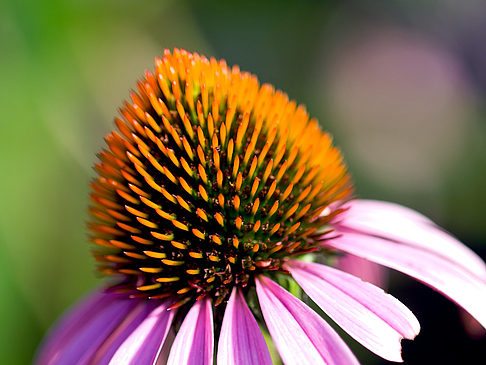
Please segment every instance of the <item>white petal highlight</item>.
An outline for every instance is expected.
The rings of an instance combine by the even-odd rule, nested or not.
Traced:
[[[413,339],[420,330],[420,326],[416,318],[411,311],[395,298],[387,294],[383,290],[352,275],[323,265],[292,260],[286,266],[296,281],[303,289],[321,308],[332,319],[344,330],[364,346],[381,357],[391,361],[401,362],[401,338]]]
[[[214,340],[213,318],[211,300],[206,297],[196,302],[189,311],[184,320],[176,336],[169,355],[167,365],[211,365],[213,362]]]
[[[486,264],[471,250],[455,238],[440,228],[427,218],[408,208],[396,204],[369,200],[355,200],[348,203],[350,208],[344,215],[344,219],[336,224],[337,230],[348,229],[393,240],[430,251],[451,261],[467,270],[482,280],[486,280]]]
[[[322,242],[324,246],[332,248],[359,256],[405,273],[421,281],[442,293],[461,306],[477,319],[486,328],[486,284],[462,267],[430,251],[414,246],[406,245],[380,238],[352,232],[343,232],[342,236]]]
[[[240,290],[235,286],[228,302],[225,311],[218,346],[218,350],[217,361],[218,365],[251,365],[255,364],[264,365],[272,365],[272,361],[264,337]]]
[[[299,364],[305,364],[350,365],[359,363],[345,343],[330,326],[316,313],[301,301],[274,282],[264,276],[256,277],[256,285],[258,298],[264,318],[273,340],[284,363],[288,365]]]
[[[110,364],[155,364],[173,320],[174,315],[174,311],[168,311],[169,303],[165,302],[153,310],[122,344],[111,359]]]

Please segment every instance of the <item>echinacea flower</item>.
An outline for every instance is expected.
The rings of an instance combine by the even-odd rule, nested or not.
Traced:
[[[478,256],[421,214],[391,203],[353,199],[351,181],[339,150],[333,146],[330,135],[321,131],[316,120],[310,119],[304,108],[267,84],[260,86],[256,77],[220,61],[177,49],[156,60],[154,73],[147,72],[121,110],[122,117],[115,120],[118,130],[105,137],[108,147],[99,154],[100,162],[95,166],[99,175],[92,183],[91,231],[99,270],[112,278],[111,284],[95,291],[72,310],[54,327],[38,354],[36,364],[246,364],[271,364],[271,358],[261,328],[268,331],[284,364],[357,364],[357,359],[329,324],[290,289],[292,279],[342,329],[371,351],[388,360],[401,361],[401,338],[414,339],[420,328],[417,319],[401,302],[370,283],[325,264],[337,255],[350,254],[401,271],[429,285],[460,305],[485,327],[486,323],[486,266]]]

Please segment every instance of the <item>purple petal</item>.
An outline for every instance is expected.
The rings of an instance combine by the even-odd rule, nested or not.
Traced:
[[[402,362],[400,342],[402,338],[413,339],[420,330],[420,325],[411,311],[395,298],[387,294],[381,289],[354,276],[327,266],[323,265],[292,260],[286,266],[296,281],[303,289],[320,307],[323,311],[351,336],[374,353],[390,361]]]
[[[473,275],[461,265],[456,264],[428,250],[416,246],[406,245],[380,238],[352,232],[343,232],[342,236],[322,242],[324,246],[347,252],[395,269],[411,276],[438,290],[464,308],[484,326],[486,326],[486,283]]]
[[[102,345],[97,350],[90,362],[100,365],[104,365],[108,364],[115,353],[121,345],[144,320],[147,317],[157,304],[155,301],[140,301],[140,303],[126,316],[115,330],[104,340]]]
[[[244,298],[240,290],[235,286],[226,307],[221,330],[218,347],[217,362],[220,365],[251,365],[256,364],[267,365],[271,365],[272,361],[264,338],[259,327]]]
[[[486,265],[475,253],[449,234],[420,214],[410,209],[395,204],[383,202],[362,200],[356,200],[349,203],[350,209],[344,213],[343,218],[335,227],[338,232],[348,229],[365,234],[378,236],[427,250],[443,257],[462,267],[479,278],[486,280]]]
[[[209,365],[213,363],[214,337],[212,307],[209,298],[205,297],[194,304],[186,316],[176,336],[170,352],[167,364],[172,365]]]
[[[171,326],[174,315],[174,311],[168,311],[169,302],[165,302],[154,309],[120,346],[112,358],[109,364],[155,364],[168,332]]]
[[[92,317],[98,310],[112,301],[113,297],[108,295],[102,290],[97,289],[85,297],[59,319],[49,331],[40,347],[34,362],[40,365],[54,363],[54,359],[56,354],[77,332],[82,325],[86,323],[86,318]]]
[[[67,339],[58,341],[60,346],[51,351],[48,358],[43,356],[39,357],[38,364],[86,364],[90,363],[97,350],[110,335],[123,321],[140,302],[136,300],[126,299],[121,299],[119,295],[113,294],[104,294],[97,302],[93,303],[87,308],[75,309],[72,315],[68,315],[64,321],[72,320],[71,324],[62,327],[71,329],[67,333]],[[54,336],[60,336],[58,332]]]
[[[136,300],[127,300],[117,294],[98,289],[84,299],[60,319],[50,332],[36,359],[34,364],[61,364],[68,363],[76,358],[78,364],[88,363],[96,353],[98,349],[123,320],[140,302]]]
[[[266,324],[282,359],[286,365],[299,364],[311,364],[344,365],[359,364],[356,358],[344,342],[331,327],[316,313],[301,301],[271,280],[263,276],[259,276],[256,280],[256,288],[259,301]]]

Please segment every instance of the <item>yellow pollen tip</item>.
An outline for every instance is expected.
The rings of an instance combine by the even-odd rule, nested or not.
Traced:
[[[196,229],[192,229],[192,233],[197,237],[203,240],[205,239],[205,236],[200,230]]]
[[[173,260],[167,259],[161,259],[162,263],[169,266],[179,266],[184,264],[184,261]]]
[[[222,241],[221,240],[217,235],[213,235],[212,238],[213,242],[219,245],[222,245]]]
[[[151,233],[153,237],[154,237],[161,240],[165,241],[169,241],[173,239],[173,235],[171,234],[167,235],[152,231]]]
[[[165,283],[176,282],[180,280],[180,278],[178,277],[160,277],[155,280],[160,283]]]
[[[162,268],[156,268],[144,267],[140,267],[139,270],[143,272],[150,273],[160,273],[162,270]]]
[[[185,231],[188,231],[189,229],[189,227],[185,224],[177,220],[172,220],[172,223],[175,227]]]
[[[157,289],[161,287],[161,284],[159,283],[153,283],[155,284],[141,286],[137,287],[137,290],[142,291],[147,291]]]
[[[189,256],[196,259],[200,259],[204,256],[200,253],[196,252],[189,252]]]
[[[166,254],[164,253],[157,252],[151,251],[143,251],[146,256],[158,259],[161,259],[166,258]]]
[[[205,212],[200,208],[198,208],[196,212],[197,215],[202,219],[207,222],[208,222],[208,218]]]
[[[187,245],[176,241],[171,241],[172,246],[181,250],[183,250],[187,249]]]

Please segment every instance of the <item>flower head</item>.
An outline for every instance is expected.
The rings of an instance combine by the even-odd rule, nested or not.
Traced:
[[[340,153],[331,143],[331,137],[320,130],[316,120],[310,120],[304,108],[289,100],[285,94],[268,85],[260,86],[255,76],[240,71],[237,67],[229,68],[224,61],[209,60],[198,55],[176,50],[173,55],[166,51],[164,57],[156,60],[155,75],[148,71],[121,111],[124,119],[115,119],[120,132],[112,132],[107,138],[108,148],[100,154],[100,163],[96,165],[99,176],[93,183],[91,214],[95,217],[90,225],[94,242],[103,247],[95,254],[104,273],[125,275],[124,286],[136,297],[162,298],[169,297],[177,298],[177,305],[208,296],[217,306],[225,299],[235,285],[244,288],[259,273],[282,270],[283,259],[318,249],[322,238],[322,229],[339,210],[330,215],[318,217],[330,204],[350,199],[351,186]]]
[[[377,287],[340,270],[316,262],[328,261],[338,253],[351,254],[402,271],[441,291],[474,315],[482,324],[486,324],[486,268],[483,262],[463,245],[416,212],[392,204],[352,199],[352,185],[341,155],[328,134],[321,131],[316,120],[310,119],[304,108],[270,85],[260,85],[256,77],[226,63],[177,49],[156,60],[154,74],[147,71],[116,120],[117,130],[106,136],[107,148],[100,153],[96,169],[99,175],[92,183],[91,229],[99,271],[114,278],[107,289],[97,291],[62,321],[37,358],[39,364],[58,364],[80,359],[82,363],[129,363],[212,364],[214,356],[219,364],[270,364],[271,359],[258,323],[266,326],[285,364],[307,363],[352,364],[358,361],[331,327],[306,304],[283,287],[290,277],[340,326],[363,345],[388,360],[401,361],[400,339],[412,339],[419,331],[418,321],[404,305]]]

